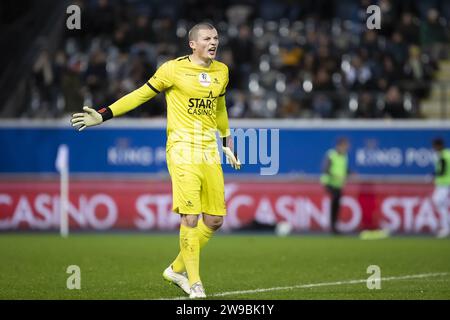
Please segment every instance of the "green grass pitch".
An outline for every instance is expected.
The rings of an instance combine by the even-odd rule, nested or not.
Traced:
[[[201,276],[210,299],[450,299],[450,239],[441,240],[428,237],[396,237],[380,240],[363,241],[355,237],[302,236],[297,235],[283,238],[267,235],[218,235],[202,250],[201,263]],[[178,238],[177,234],[74,234],[65,240],[54,234],[0,234],[0,299],[147,299],[176,298],[184,296],[180,289],[163,281],[161,273],[177,254]],[[81,290],[68,290],[65,283],[70,275],[65,271],[69,265],[78,265],[81,270]],[[371,275],[366,272],[369,265],[379,265],[381,272],[381,289],[368,290],[365,280]],[[423,275],[408,279],[408,275]],[[361,280],[353,283],[349,280]]]

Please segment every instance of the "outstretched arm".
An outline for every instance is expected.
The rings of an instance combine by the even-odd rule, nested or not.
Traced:
[[[122,115],[134,109],[155,96],[161,91],[168,89],[172,86],[173,73],[171,62],[166,62],[160,67],[149,81],[144,85],[121,98],[112,104],[97,111],[87,106],[83,107],[84,112],[73,114],[71,122],[73,127],[77,127],[79,131],[80,131],[87,127],[98,125],[116,116]]]
[[[87,106],[83,107],[84,112],[74,114],[71,121],[73,127],[78,127],[79,132],[80,131],[87,127],[98,125],[116,116],[122,115],[134,109],[155,96],[156,96],[157,92],[151,89],[148,83],[121,98],[108,107],[103,108],[97,111]]]

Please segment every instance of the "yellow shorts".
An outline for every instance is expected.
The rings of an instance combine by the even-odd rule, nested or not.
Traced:
[[[226,210],[224,192],[224,179],[219,154],[217,150],[203,151],[196,156],[202,161],[182,161],[187,159],[178,148],[172,147],[167,152],[167,163],[172,183],[173,204],[172,211],[181,214],[196,214],[205,213],[210,215],[225,216]]]

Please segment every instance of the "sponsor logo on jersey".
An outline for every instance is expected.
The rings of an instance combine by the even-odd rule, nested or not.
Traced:
[[[202,86],[206,87],[210,86],[211,82],[211,79],[208,73],[203,72],[199,74],[199,81]]]
[[[210,91],[208,96],[207,97],[197,98],[191,98],[189,99],[188,110],[187,110],[189,114],[194,115],[206,115],[211,116],[216,106],[216,102],[217,96],[213,96],[213,95],[212,91]]]

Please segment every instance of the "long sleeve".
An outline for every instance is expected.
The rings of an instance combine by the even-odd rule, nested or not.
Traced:
[[[218,129],[220,137],[227,137],[230,135],[230,131],[227,111],[225,95],[227,86],[229,81],[228,69],[227,67],[226,82],[220,95],[219,95],[217,103],[216,116],[217,129]]]
[[[171,61],[168,61],[160,66],[153,76],[144,85],[130,93],[121,98],[109,106],[112,112],[113,116],[119,116],[124,114],[134,109],[143,103],[149,100],[155,96],[162,91],[168,89],[173,85],[172,81],[173,77],[173,73]]]
[[[152,98],[158,94],[148,86],[148,82],[146,84],[126,95],[121,98],[109,106],[114,116],[119,116],[124,114],[134,109]]]
[[[225,100],[225,95],[223,95],[218,97],[217,107],[216,112],[216,118],[217,128],[219,132],[220,137],[226,137],[230,135],[230,131],[228,117]]]

